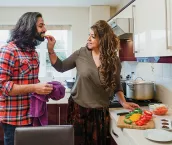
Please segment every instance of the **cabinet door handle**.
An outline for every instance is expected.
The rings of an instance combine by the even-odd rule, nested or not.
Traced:
[[[59,108],[59,126],[60,124],[60,106]]]
[[[113,129],[112,131],[113,135],[114,135],[118,138],[119,137],[118,134],[115,133]]]
[[[135,35],[134,37],[135,33],[135,26],[136,28],[135,21],[136,20],[135,13],[135,7],[137,6],[133,5],[132,6],[132,11],[133,25],[133,45],[134,43],[133,48],[133,53],[138,53],[135,49],[135,37],[134,39]]]
[[[170,27],[172,26],[168,26],[172,23],[168,21],[172,20],[169,18],[169,17],[172,12],[171,9],[171,4],[170,6],[171,1],[169,0],[165,0],[165,16],[166,22],[165,20],[166,24],[165,23],[166,27],[166,41],[167,49],[172,49],[172,43],[171,45],[170,40],[172,37],[172,31],[171,33],[172,29],[170,30],[169,31],[169,27],[172,28]],[[168,37],[171,36],[170,38]]]

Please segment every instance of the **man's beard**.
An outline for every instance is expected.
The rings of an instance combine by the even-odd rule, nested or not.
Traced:
[[[45,38],[41,36],[43,35],[41,34],[45,34],[43,32],[39,33],[37,32],[35,36],[35,39],[42,42],[43,40],[44,42]]]
[[[45,38],[40,35],[45,34],[41,32],[42,33],[38,33],[38,31],[35,36],[35,40],[33,42],[35,47],[36,46],[37,46],[41,44],[45,39]]]

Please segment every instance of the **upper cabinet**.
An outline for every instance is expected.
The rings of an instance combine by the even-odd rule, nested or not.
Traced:
[[[167,24],[166,22],[167,26],[167,43],[168,49],[172,49],[172,0],[167,0],[165,1],[166,11],[166,16],[167,14],[166,18]]]
[[[133,5],[135,5],[135,2],[132,3],[118,14],[114,17],[115,19],[118,18],[133,18]]]
[[[153,57],[157,56],[162,57],[167,57],[172,56],[172,0],[136,0],[124,9],[122,10],[107,23],[112,24],[114,24],[113,23],[118,25],[119,21],[122,29],[122,30],[126,30],[132,27],[130,26],[132,25],[126,25],[126,21],[121,24],[123,18],[132,18],[133,20],[133,25],[132,23],[133,29],[133,56],[138,57]],[[122,26],[124,25],[125,27]]]
[[[163,56],[172,56],[172,51],[171,47],[169,47],[172,43],[170,25],[172,21],[171,5],[166,4],[168,3],[171,4],[171,0],[136,0],[133,12],[134,22],[134,48],[135,56],[138,57],[142,57]]]

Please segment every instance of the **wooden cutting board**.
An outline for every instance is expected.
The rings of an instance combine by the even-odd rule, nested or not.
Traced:
[[[153,120],[153,119],[149,121],[146,125],[140,126],[138,126],[133,123],[131,125],[124,123],[125,116],[119,116],[117,123],[117,126],[121,128],[125,128],[136,129],[144,130],[145,129],[151,129],[155,128],[155,124]]]

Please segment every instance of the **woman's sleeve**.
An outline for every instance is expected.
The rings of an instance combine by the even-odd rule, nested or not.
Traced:
[[[57,57],[57,61],[56,62],[53,66],[56,70],[60,72],[64,72],[74,68],[76,67],[76,59],[77,59],[79,54],[79,50],[76,51],[67,58],[66,59],[62,61]]]
[[[122,69],[121,63],[119,58],[118,56],[117,63],[117,68],[116,81],[116,85],[117,85],[115,90],[114,93],[118,93],[116,92],[121,91],[123,92],[122,84],[121,83],[120,79],[121,67]]]

